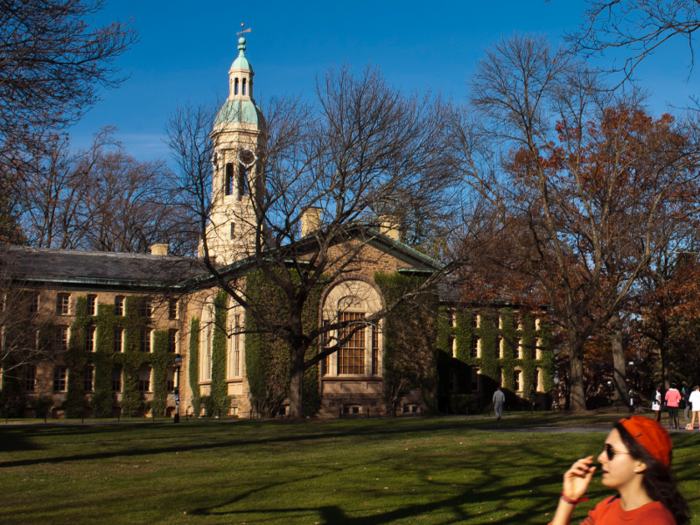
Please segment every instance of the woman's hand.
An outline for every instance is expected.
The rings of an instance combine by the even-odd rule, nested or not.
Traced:
[[[576,500],[581,499],[586,492],[594,474],[596,467],[592,466],[593,462],[593,456],[581,459],[574,463],[570,469],[564,474],[563,481],[563,492],[566,497],[572,500]]]

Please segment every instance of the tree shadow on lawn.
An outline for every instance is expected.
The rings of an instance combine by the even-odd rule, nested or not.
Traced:
[[[316,507],[291,507],[261,508],[258,501],[250,501],[250,509],[225,510],[227,506],[244,504],[250,496],[271,488],[271,494],[277,501],[285,494],[279,490],[286,483],[272,485],[250,491],[214,506],[195,509],[192,513],[201,515],[236,516],[241,519],[251,519],[250,515],[263,514],[270,520],[277,518],[291,520],[298,514],[307,519],[313,514],[325,524],[358,525],[379,525],[438,512],[445,518],[440,522],[447,524],[482,518],[486,521],[497,518],[499,523],[522,524],[524,518],[538,518],[541,523],[548,521],[547,512],[552,516],[556,507],[563,473],[570,465],[570,458],[561,458],[546,454],[541,447],[522,445],[521,452],[538,465],[539,474],[529,477],[521,484],[513,484],[513,476],[503,472],[517,473],[522,467],[521,459],[498,450],[491,450],[491,456],[481,455],[464,459],[464,469],[474,474],[470,480],[433,481],[429,475],[455,469],[454,455],[430,457],[428,467],[422,466],[414,467],[399,463],[383,475],[391,477],[391,471],[400,472],[408,479],[421,480],[429,486],[415,493],[378,490],[374,495],[359,490],[357,501],[387,497],[409,496],[424,500],[426,493],[457,490],[457,494],[440,497],[434,501],[406,505],[399,508],[370,515],[356,517],[348,516],[347,510],[338,505],[324,505]],[[610,490],[596,488],[588,494],[593,499],[599,500],[611,495]],[[380,462],[397,462],[397,456],[387,456],[377,462],[367,463],[373,466]],[[555,487],[547,492],[539,492],[541,487]],[[577,514],[582,520],[586,513],[580,510]],[[385,506],[395,506],[395,502],[387,501]],[[530,463],[526,468],[530,471],[534,468]],[[518,502],[508,503],[512,499],[518,499]],[[485,506],[491,508],[479,511]],[[351,509],[354,514],[359,509]],[[346,489],[352,492],[353,486]],[[473,488],[479,482],[478,489]]]
[[[133,435],[128,435],[128,440],[119,439],[121,434],[140,432],[139,439],[147,439],[152,431],[168,432],[168,435],[152,435],[154,441],[198,438],[196,444],[177,444],[169,446],[134,448],[50,457],[13,460],[0,462],[0,468],[29,466],[38,464],[107,459],[118,457],[137,457],[148,455],[193,451],[212,450],[230,447],[302,442],[306,441],[351,438],[370,438],[375,435],[377,440],[384,440],[387,436],[418,437],[422,435],[456,431],[469,432],[475,430],[459,420],[428,420],[408,421],[387,420],[377,424],[355,424],[339,426],[316,426],[300,425],[294,428],[285,423],[270,428],[269,435],[245,439],[246,435],[264,425],[255,422],[255,428],[242,424],[236,428],[248,430],[240,437],[233,436],[229,439],[216,442],[204,442],[199,435],[203,435],[205,440],[212,435],[206,430],[215,424],[217,429],[225,428],[215,423],[198,425],[193,427],[164,424],[121,426],[94,426],[82,428],[36,428],[12,429],[0,428],[0,448],[13,451],[50,449],[50,446],[37,444],[36,440],[48,437],[55,439],[72,436],[99,438],[112,437],[119,446],[133,439]],[[281,435],[274,435],[274,431],[280,431]],[[233,431],[233,427],[224,427]]]

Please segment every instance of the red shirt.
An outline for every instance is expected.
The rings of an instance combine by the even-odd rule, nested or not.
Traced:
[[[620,524],[633,525],[676,525],[676,522],[669,510],[660,502],[652,502],[630,511],[625,511],[622,509],[619,496],[613,496],[601,502],[591,511],[581,525],[616,525]]]
[[[682,397],[678,390],[672,388],[666,392],[665,399],[668,407],[678,407],[680,401]]]

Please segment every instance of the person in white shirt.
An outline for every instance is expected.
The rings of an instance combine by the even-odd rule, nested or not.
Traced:
[[[698,418],[699,426],[700,428],[700,386],[695,386],[694,391],[690,394],[689,401],[692,407],[693,414],[692,419],[690,426],[690,430],[694,429],[696,417]]]

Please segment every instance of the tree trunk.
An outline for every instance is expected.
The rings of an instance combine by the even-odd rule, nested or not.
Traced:
[[[570,408],[574,411],[586,411],[586,404],[583,377],[583,348],[584,340],[577,337],[574,330],[569,329],[570,359]]]
[[[290,404],[290,409],[289,418],[300,420],[303,418],[303,385],[304,363],[305,349],[292,349],[290,355],[291,359],[290,368],[290,392],[289,396]]]
[[[613,375],[614,397],[614,404],[617,406],[628,406],[629,402],[626,380],[626,361],[623,346],[623,341],[622,322],[617,312],[611,316],[610,323],[612,332],[610,337],[613,357],[613,362],[614,368]]]

